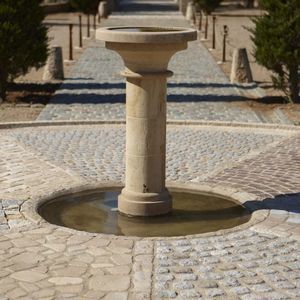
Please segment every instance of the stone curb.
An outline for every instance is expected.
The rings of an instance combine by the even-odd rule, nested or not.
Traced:
[[[300,127],[295,125],[275,124],[251,123],[228,122],[222,121],[210,121],[188,120],[168,120],[166,125],[197,125],[204,126],[227,127],[254,128],[282,130],[293,131],[300,131]],[[28,128],[33,127],[60,126],[85,125],[111,125],[115,124],[118,125],[122,125],[127,122],[124,120],[82,120],[80,121],[40,121],[18,122],[12,122],[0,123],[0,130],[3,129]]]
[[[43,225],[50,226],[55,229],[59,229],[74,233],[81,235],[97,236],[101,236],[112,239],[123,239],[150,240],[155,241],[162,240],[169,240],[191,238],[200,238],[223,235],[250,228],[266,220],[269,215],[269,210],[262,209],[255,211],[249,207],[249,211],[253,211],[249,221],[245,223],[235,227],[218,231],[199,234],[181,236],[167,237],[149,237],[145,238],[132,236],[119,236],[110,234],[92,233],[80,231],[56,225],[51,224],[44,220],[38,213],[39,206],[46,202],[63,195],[84,191],[98,189],[106,190],[112,188],[121,188],[123,184],[114,182],[106,183],[85,184],[74,187],[68,189],[67,187],[61,190],[54,191],[48,195],[33,199],[27,200],[21,207],[21,213],[28,219],[37,225]],[[245,202],[250,199],[255,200],[256,196],[242,191],[220,186],[221,185],[214,186],[203,184],[185,184],[173,182],[167,182],[167,186],[174,190],[179,189],[189,191],[200,191],[206,194],[215,195],[219,197],[227,199],[240,204]]]

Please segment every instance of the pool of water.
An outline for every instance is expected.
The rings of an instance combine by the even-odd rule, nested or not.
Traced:
[[[206,195],[196,191],[191,193],[183,190],[170,191],[173,198],[173,209],[171,213],[162,216],[148,217],[134,217],[120,214],[117,209],[117,197],[121,190],[93,190],[62,196],[47,202],[40,206],[38,211],[41,216],[50,223],[82,231],[111,234],[126,236],[153,237],[156,236],[177,236],[204,233],[216,231],[222,229],[231,228],[249,221],[251,216],[249,211],[241,205],[229,200],[211,195]]]

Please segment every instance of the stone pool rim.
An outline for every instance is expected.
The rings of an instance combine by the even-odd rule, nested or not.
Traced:
[[[134,28],[138,28],[139,26],[115,26],[111,27],[103,27],[96,30],[96,40],[108,42],[136,44],[170,44],[183,43],[197,39],[197,31],[191,28],[173,27],[157,27],[163,29],[169,29],[169,31],[157,31],[139,32],[125,31],[127,27],[127,29]],[[152,26],[140,26],[142,28],[157,28]]]
[[[203,233],[179,236],[173,236],[167,237],[161,236],[149,237],[125,236],[102,233],[94,233],[82,231],[49,223],[38,212],[40,206],[56,198],[70,194],[98,190],[102,190],[121,189],[124,185],[120,183],[112,182],[107,182],[103,183],[99,183],[79,185],[71,188],[66,188],[55,191],[46,196],[43,196],[27,200],[21,207],[21,211],[26,218],[37,225],[48,226],[55,229],[59,229],[68,232],[74,233],[79,235],[98,236],[111,239],[116,239],[155,240],[169,240],[191,238],[201,238],[215,236],[219,236],[232,233],[249,228],[257,224],[266,220],[269,215],[269,210],[261,208],[256,211],[244,204],[249,200],[255,200],[256,196],[239,190],[230,188],[218,185],[219,186],[215,186],[187,183],[167,182],[167,187],[173,190],[177,189],[184,190],[184,192],[198,192],[226,199],[234,202],[243,206],[250,211],[250,216],[249,221],[234,227],[205,233]]]

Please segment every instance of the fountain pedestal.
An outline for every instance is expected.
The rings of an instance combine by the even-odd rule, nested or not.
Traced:
[[[171,76],[172,72],[167,70],[168,63],[173,55],[177,52],[187,48],[187,42],[196,39],[196,30],[177,28],[168,29],[145,27],[112,27],[99,29],[96,34],[97,38],[106,42],[106,48],[116,51],[122,58],[126,68],[122,75],[126,77],[126,163],[125,186],[118,199],[118,208],[121,213],[137,216],[149,216],[165,214],[172,210],[172,199],[165,185],[166,128],[166,101],[167,77]]]

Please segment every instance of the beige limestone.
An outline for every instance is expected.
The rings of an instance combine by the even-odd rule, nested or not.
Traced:
[[[251,70],[249,61],[246,48],[236,48],[238,49],[234,49],[233,56],[231,74],[231,83],[248,83],[253,82],[252,72]]]
[[[45,278],[47,278],[47,275],[39,273],[39,272],[32,271],[28,270],[29,271],[25,270],[27,271],[21,271],[13,273],[10,277],[14,278],[14,279],[26,282],[30,282],[31,283],[39,281]]]
[[[107,18],[109,14],[109,10],[108,3],[105,1],[101,1],[99,4],[98,9],[98,13],[100,17],[101,18],[107,19],[105,18]]]
[[[62,80],[64,79],[64,75],[63,60],[62,48],[58,46],[52,46],[49,51],[49,53],[48,57],[44,71],[43,78],[44,81],[49,81]]]
[[[179,9],[182,13],[184,16],[186,13],[188,3],[188,0],[179,0]]]
[[[189,2],[187,6],[186,12],[186,16],[185,14],[187,20],[192,23],[194,22],[195,16],[195,7],[193,2]]]
[[[98,275],[91,277],[91,278],[89,282],[89,289],[91,289],[97,291],[110,291],[114,292],[125,291],[130,287],[130,278],[129,276],[121,275]]]
[[[126,164],[125,187],[119,197],[118,208],[121,213],[138,216],[148,216],[168,213],[172,208],[171,196],[165,186],[166,127],[166,96],[167,78],[173,74],[167,70],[168,64],[172,56],[177,52],[187,48],[187,42],[196,39],[197,35],[196,30],[177,28],[168,28],[158,31],[150,27],[142,27],[140,31],[136,28],[126,27],[118,28],[100,28],[96,34],[97,38],[106,42],[106,48],[116,51],[122,58],[126,68],[122,75],[126,77]],[[125,222],[121,217],[119,222]]]

